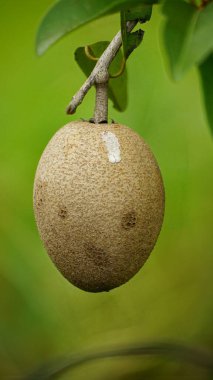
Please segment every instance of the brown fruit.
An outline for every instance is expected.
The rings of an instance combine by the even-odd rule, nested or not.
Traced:
[[[162,225],[164,210],[164,190],[161,176],[158,166],[152,153],[147,145],[140,136],[128,127],[117,124],[92,124],[87,122],[75,121],[66,125],[56,133],[48,144],[42,155],[36,173],[34,187],[34,208],[36,220],[41,237],[50,257],[60,271],[71,283],[84,290],[94,292],[107,291],[126,282],[137,273],[147,259],[155,244]]]

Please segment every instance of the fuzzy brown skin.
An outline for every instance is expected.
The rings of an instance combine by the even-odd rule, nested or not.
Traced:
[[[50,257],[60,271],[71,283],[84,290],[92,292],[108,291],[126,282],[137,273],[147,259],[155,244],[162,225],[164,210],[164,189],[160,172],[154,156],[147,145],[140,136],[128,127],[117,124],[93,124],[86,122],[76,121],[68,124],[59,130],[53,137],[42,154],[36,173],[34,187],[34,208],[37,225],[42,240]],[[120,162],[110,163],[107,148],[102,138],[102,132],[112,132],[118,139],[120,146]]]

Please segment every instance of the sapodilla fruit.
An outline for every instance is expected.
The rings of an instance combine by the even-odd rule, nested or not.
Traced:
[[[156,161],[149,147],[140,136],[131,129],[123,125],[117,124],[93,124],[88,122],[74,121],[66,125],[57,132],[50,141],[42,154],[36,173],[34,187],[34,209],[37,224],[41,238],[50,257],[61,273],[74,285],[86,291],[95,292],[107,291],[123,284],[136,274],[147,259],[155,244],[162,225],[164,210],[164,189],[161,175]]]

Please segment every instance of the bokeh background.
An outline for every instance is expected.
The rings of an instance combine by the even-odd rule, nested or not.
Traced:
[[[166,188],[166,209],[164,225],[156,247],[142,270],[127,284],[108,293],[90,294],[82,291],[69,284],[54,267],[43,248],[35,224],[32,206],[32,192],[34,175],[40,155],[53,134],[64,124],[75,118],[90,118],[93,112],[94,96],[93,89],[87,96],[74,117],[70,117],[65,114],[66,105],[85,79],[74,60],[74,52],[77,47],[103,40],[110,40],[119,28],[119,15],[103,18],[82,27],[59,42],[40,58],[35,55],[35,37],[40,20],[52,1],[0,0],[0,55],[1,98],[0,105],[0,214],[0,379],[19,378],[44,362],[67,353],[138,343],[165,341],[180,341],[191,345],[213,349],[213,304],[212,300],[213,280],[213,252],[212,245],[213,223],[213,150],[211,134],[206,121],[198,73],[192,69],[180,83],[172,82],[166,69],[166,59],[161,40],[164,18],[156,6],[150,22],[145,27],[146,32],[143,43],[128,61],[129,87],[129,108],[121,115],[110,106],[110,117],[131,127],[140,133],[150,145],[160,165]],[[73,379],[136,379],[142,360],[147,367],[151,359],[110,360],[89,364],[73,371]],[[196,370],[196,378],[207,378],[204,370]],[[70,379],[72,375],[66,374],[62,379]]]

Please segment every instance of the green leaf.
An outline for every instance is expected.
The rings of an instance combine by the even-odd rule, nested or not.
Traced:
[[[200,66],[199,68],[203,87],[204,94],[204,98],[207,116],[212,133],[213,133],[213,52]]]
[[[84,47],[80,47],[76,50],[75,54],[75,58],[78,64],[86,76],[88,77],[93,69],[96,63],[97,62],[91,58],[99,58],[109,44],[109,42],[105,41],[101,41],[87,47],[86,52]],[[115,108],[119,111],[125,111],[127,104],[127,72],[125,68],[120,77],[109,79],[109,89],[108,91],[109,97],[112,101]],[[120,50],[111,64],[109,70],[110,75],[113,76],[117,74],[120,70],[124,63],[123,53]]]
[[[127,28],[126,25],[128,21],[136,20],[140,20],[141,23],[145,23],[146,21],[150,20],[152,12],[152,6],[150,5],[140,5],[140,6],[128,9],[121,11],[121,26],[122,36],[123,46],[124,56],[126,60],[135,48],[136,49],[139,46],[142,41],[144,33],[145,32],[140,29],[134,32],[127,32]]]
[[[101,17],[105,15],[117,12],[130,6],[132,7],[142,4],[151,4],[158,3],[158,0],[87,0],[59,0],[51,7],[44,17],[40,25],[37,36],[36,45],[37,53],[40,55],[44,53],[49,47],[62,37],[73,30],[93,20]]]
[[[134,6],[133,8],[131,4],[131,8],[129,8],[124,11],[126,21],[136,20],[137,19],[141,21],[141,23],[145,23],[145,22],[150,20],[152,13],[152,6],[150,5],[145,5],[143,4],[135,7]]]
[[[209,54],[213,48],[213,4],[212,2],[202,8],[197,8],[191,4],[178,0],[166,0],[164,4],[163,11],[167,19],[164,30],[164,40],[168,56],[172,74],[175,80],[179,79],[195,64],[199,65]]]
[[[128,34],[126,39],[125,42],[125,49],[124,51],[125,55],[125,59],[127,59],[132,52],[141,44],[143,37],[144,33],[145,32],[140,29],[136,31]]]

